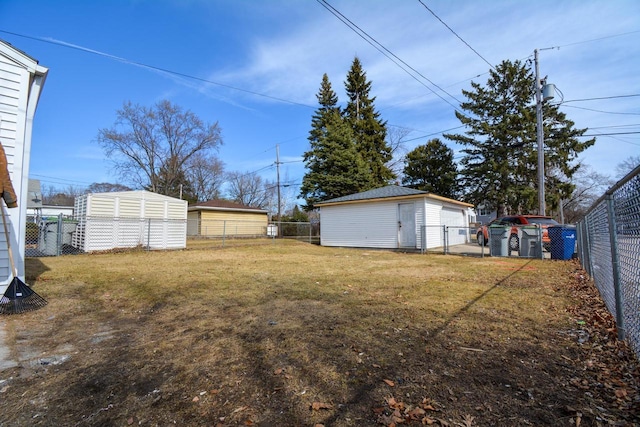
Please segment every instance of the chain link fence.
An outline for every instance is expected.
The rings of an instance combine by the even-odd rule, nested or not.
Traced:
[[[575,238],[567,243],[567,237],[566,233],[556,236],[556,240],[552,242],[548,235],[547,228],[538,225],[526,226],[513,226],[509,225],[493,227],[471,226],[453,226],[449,225],[433,226],[426,226],[421,226],[419,247],[422,253],[433,253],[452,254],[482,257],[486,256],[503,257],[516,257],[542,259],[569,259],[574,256]],[[567,244],[572,246],[570,252],[561,252]],[[561,226],[562,230],[574,228],[570,226]]]
[[[56,256],[92,252],[114,251],[127,249],[162,250],[183,249],[189,247],[210,248],[274,243],[278,239],[293,239],[310,243],[320,244],[320,223],[300,222],[279,222],[228,220],[175,220],[156,218],[128,218],[94,217],[75,218],[68,216],[60,215],[56,217],[37,218],[29,217],[25,235],[25,256],[30,257]]]
[[[186,248],[186,219],[140,218],[86,217],[78,218],[61,215],[56,217],[36,218],[30,218],[25,233],[25,257],[55,256],[94,252],[116,251],[126,249],[162,250],[181,249]]]
[[[578,253],[582,266],[593,280],[601,295],[608,309],[616,319],[619,339],[627,339],[637,355],[640,355],[640,165],[607,191],[592,207],[581,221],[577,224],[578,246]]]
[[[205,247],[215,247],[246,246],[259,244],[272,243],[278,239],[293,239],[315,244],[320,244],[320,223],[301,222],[255,221],[229,220],[188,220],[188,237],[190,246]]]

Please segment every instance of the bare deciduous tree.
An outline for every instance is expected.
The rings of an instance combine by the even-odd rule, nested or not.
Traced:
[[[218,122],[211,124],[204,122],[192,112],[181,108],[165,100],[158,103],[153,107],[149,108],[128,102],[118,111],[115,125],[111,128],[99,130],[97,140],[109,158],[113,160],[115,169],[123,180],[139,188],[146,188],[154,192],[165,194],[183,184],[185,164],[195,154],[201,152],[209,152],[218,148],[222,143]]]
[[[221,198],[221,186],[225,181],[224,168],[224,164],[217,156],[200,152],[193,155],[186,164],[186,174],[187,178],[191,183],[192,189],[198,201],[204,201]]]
[[[73,206],[77,196],[84,194],[84,189],[80,187],[71,185],[63,189],[50,185],[42,188],[42,201],[44,205],[61,206]]]
[[[105,183],[93,183],[87,188],[86,193],[98,193],[113,192],[130,191],[130,188],[121,184]]]
[[[231,199],[236,202],[247,206],[263,208],[264,209],[268,208],[271,193],[276,190],[276,186],[264,180],[255,172],[242,173],[238,171],[227,174],[227,180],[229,184],[228,194]]]
[[[400,177],[403,171],[405,159],[408,151],[407,150],[404,141],[411,132],[411,130],[407,128],[396,126],[388,125],[387,134],[387,143],[391,149],[392,158],[386,165],[396,176]]]
[[[625,160],[619,163],[616,167],[616,178],[621,179],[630,172],[636,167],[640,165],[640,156],[630,156]]]
[[[563,205],[564,219],[566,223],[574,223],[580,220],[597,199],[614,183],[609,176],[597,172],[588,165],[582,164],[580,168],[573,176],[572,182],[576,187],[569,198],[563,201]]]

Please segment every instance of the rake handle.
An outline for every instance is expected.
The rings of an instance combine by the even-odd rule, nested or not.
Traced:
[[[0,203],[0,208],[1,212],[4,231],[6,237],[7,249],[10,263],[13,275],[17,278],[18,274],[13,255],[11,247],[10,240],[9,232],[7,227],[5,211],[4,204]]]

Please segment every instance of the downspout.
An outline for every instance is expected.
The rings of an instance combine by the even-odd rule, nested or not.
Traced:
[[[23,142],[22,171],[20,193],[18,196],[19,203],[17,229],[14,228],[17,238],[18,253],[15,261],[19,277],[24,280],[25,269],[24,267],[25,241],[24,237],[26,232],[26,204],[28,189],[28,185],[33,122],[40,96],[43,87],[48,73],[48,69],[37,65],[34,69],[27,69],[31,75],[29,89],[27,96],[27,106],[26,110],[24,135]]]

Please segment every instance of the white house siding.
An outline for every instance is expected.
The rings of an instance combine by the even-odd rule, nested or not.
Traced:
[[[326,246],[353,247],[384,248],[398,248],[398,226],[397,222],[398,210],[398,201],[379,201],[377,202],[348,204],[322,207],[320,211],[321,223],[321,245]]]
[[[18,131],[18,122],[22,121],[21,126],[24,126],[24,119],[18,118],[19,107],[26,104],[26,97],[27,91],[23,90],[26,70],[22,70],[12,61],[0,54],[0,141],[6,154],[8,170],[13,184],[19,176],[16,172],[16,145],[22,145],[21,138]],[[2,230],[0,258],[0,283],[8,284],[12,278],[12,272],[10,267],[7,240]],[[19,240],[15,238],[19,230],[19,216],[15,215],[14,211],[4,208],[7,215],[7,225],[11,238],[11,245],[15,248]],[[1,285],[0,289],[4,295],[5,288]],[[19,189],[14,187],[17,194]],[[28,82],[28,75],[26,81]]]
[[[0,141],[6,153],[9,174],[18,200],[18,208],[5,209],[6,219],[10,240],[10,244],[18,275],[24,280],[24,263],[27,195],[32,128],[33,120],[40,95],[48,70],[44,67],[38,65],[37,61],[0,40]],[[3,236],[4,243],[0,252],[0,295],[4,293],[13,275],[9,264],[6,238]]]

